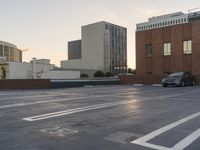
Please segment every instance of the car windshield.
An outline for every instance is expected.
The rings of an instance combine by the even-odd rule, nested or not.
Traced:
[[[179,77],[183,76],[184,73],[182,72],[178,72],[180,73],[174,73],[169,75],[169,77]]]

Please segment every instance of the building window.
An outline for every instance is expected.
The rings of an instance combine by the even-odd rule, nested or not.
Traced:
[[[109,30],[109,25],[107,23],[105,26],[105,29]]]
[[[0,56],[3,56],[3,45],[0,45]]]
[[[187,20],[188,19],[184,18],[184,22],[187,22]]]
[[[182,24],[184,21],[182,18],[181,20]]]
[[[152,45],[145,45],[146,55],[146,57],[152,57]]]
[[[171,43],[164,43],[164,56],[168,56],[171,55]]]
[[[4,56],[5,56],[8,61],[9,59],[9,46],[4,46]]]
[[[192,41],[190,40],[186,41],[183,41],[183,53],[186,54],[191,54],[192,52]]]
[[[152,72],[146,72],[146,74],[152,74]]]

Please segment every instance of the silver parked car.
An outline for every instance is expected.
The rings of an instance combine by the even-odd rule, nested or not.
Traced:
[[[187,85],[192,85],[193,87],[196,83],[196,80],[194,76],[193,76],[191,72],[176,72],[178,73],[173,73],[167,76],[166,78],[162,79],[162,83],[163,87],[166,87],[170,85],[178,86],[182,86],[183,87]]]

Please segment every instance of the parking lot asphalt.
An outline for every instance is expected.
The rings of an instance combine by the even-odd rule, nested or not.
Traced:
[[[174,87],[168,88],[148,86],[143,86],[139,87],[116,85],[114,86],[103,86],[78,88],[58,89],[30,90],[0,91],[0,150],[150,150],[154,149],[161,150],[200,150],[200,86],[188,87]]]

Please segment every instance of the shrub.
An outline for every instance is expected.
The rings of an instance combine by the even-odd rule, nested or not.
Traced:
[[[128,68],[128,73],[136,74],[136,69],[134,69]]]
[[[104,73],[101,71],[97,71],[94,73],[94,77],[104,77]]]
[[[84,73],[79,76],[81,77],[90,77],[86,74]]]
[[[113,76],[111,72],[106,72],[105,75],[105,77],[109,77]]]
[[[2,77],[2,79],[6,79],[6,69],[3,67],[1,67]]]

